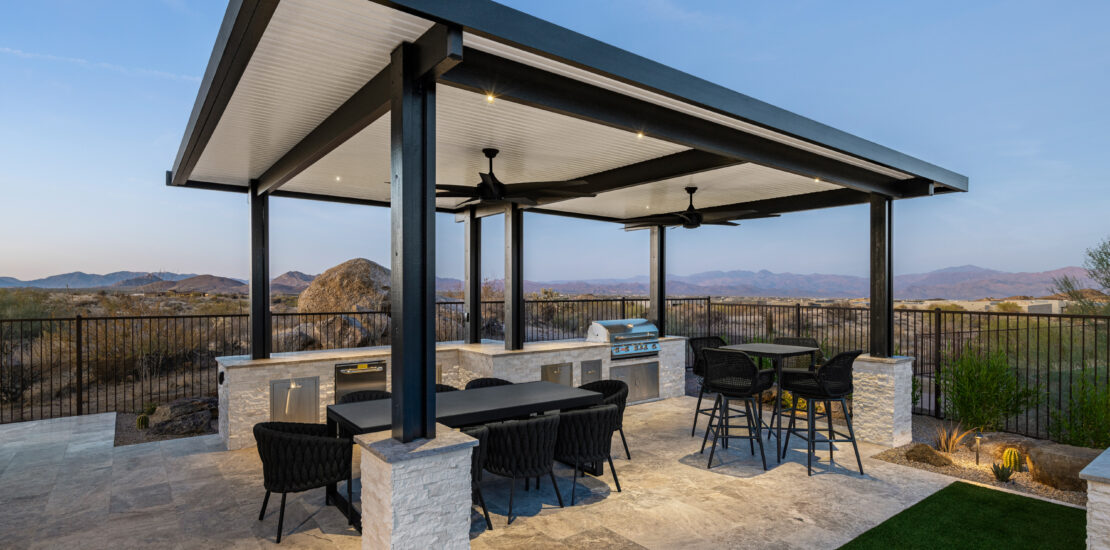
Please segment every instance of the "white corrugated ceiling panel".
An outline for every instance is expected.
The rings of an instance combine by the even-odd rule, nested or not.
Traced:
[[[437,181],[442,184],[477,185],[479,172],[487,171],[487,163],[480,150],[490,146],[501,151],[494,163],[495,174],[504,182],[568,180],[678,152],[687,148],[647,137],[640,138],[629,132],[502,100],[487,103],[484,95],[440,85],[437,89]],[[387,114],[281,188],[286,190],[371,199],[389,200],[389,118]],[[440,206],[452,206],[462,199],[439,200]]]
[[[666,213],[684,210],[688,205],[688,196],[684,189],[688,185],[698,186],[694,199],[694,208],[702,208],[781,197],[842,188],[836,185],[750,163],[742,164],[604,193],[592,198],[575,199],[544,206],[548,209],[612,217],[623,219],[661,213]]]
[[[727,116],[635,86],[529,52],[480,36],[464,33],[464,42],[467,46],[577,80],[714,122],[726,126],[764,137],[799,148],[896,178],[902,179],[909,178],[908,174],[843,153]]]
[[[246,185],[251,178],[256,178],[370,79],[389,63],[390,52],[401,42],[415,40],[432,25],[428,21],[367,1],[282,0],[276,11],[190,179]]]

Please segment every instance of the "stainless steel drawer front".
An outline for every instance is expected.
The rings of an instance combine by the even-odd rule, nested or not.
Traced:
[[[334,366],[335,372],[335,401],[337,404],[343,396],[351,392],[369,390],[386,390],[386,361],[373,361],[371,362],[338,364]]]

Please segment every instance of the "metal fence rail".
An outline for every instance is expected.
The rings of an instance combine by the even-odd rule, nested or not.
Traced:
[[[135,412],[148,403],[215,394],[216,357],[249,353],[249,317],[241,315],[148,316],[0,320],[0,423],[112,411]],[[1014,370],[1020,388],[1037,388],[1040,398],[1036,406],[1007,421],[1007,430],[1045,438],[1054,415],[1068,415],[1072,392],[1083,382],[1105,389],[1110,381],[1110,317],[1067,315],[924,310],[895,310],[895,351],[914,357],[915,413],[941,416],[944,403],[936,374],[965,349],[1003,353]],[[708,297],[667,299],[667,334],[691,337],[716,334],[731,342],[769,341],[780,336],[809,336],[820,342],[826,355],[868,347],[868,310],[864,308],[712,302]],[[273,351],[279,352],[386,345],[390,342],[389,312],[273,313]],[[647,316],[648,300],[639,298],[530,300],[525,303],[526,341],[539,341],[584,337],[592,320]],[[439,341],[463,340],[463,302],[437,303],[436,335]],[[482,337],[503,340],[503,302],[489,301],[482,303]]]

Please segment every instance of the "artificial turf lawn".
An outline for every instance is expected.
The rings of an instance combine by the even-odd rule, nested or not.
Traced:
[[[997,548],[1009,550],[1020,548],[1055,549],[1084,549],[1086,536],[1086,514],[1083,510],[961,482],[955,482],[868,531],[842,547],[850,550],[873,549],[954,549],[963,548],[974,549]]]

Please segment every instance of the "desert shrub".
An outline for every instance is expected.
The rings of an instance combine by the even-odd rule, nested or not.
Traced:
[[[1009,482],[1015,472],[1009,467],[995,462],[992,466],[992,472],[996,480],[1002,482]]]
[[[911,385],[911,395],[913,406],[920,406],[923,393],[923,390],[921,382],[919,378],[913,375]]]
[[[1019,313],[1023,311],[1020,305],[1013,302],[1001,302],[994,306],[995,311],[1006,313]]]
[[[0,369],[0,403],[4,403],[17,402],[21,400],[24,393],[31,388],[34,382],[33,373],[17,366],[3,365]]]
[[[1019,414],[1037,403],[1038,394],[1035,388],[1020,388],[1014,369],[1010,367],[1006,355],[1000,352],[985,352],[966,345],[960,354],[949,361],[940,371],[940,381],[945,413],[951,418],[958,419],[962,424],[988,431],[995,431],[1002,427],[1006,418]]]
[[[958,424],[952,427],[938,427],[937,432],[936,449],[941,452],[950,453],[955,452],[962,440],[975,430],[971,429],[962,432],[962,425]]]
[[[1050,437],[1056,441],[1071,445],[1096,448],[1110,447],[1110,391],[1107,387],[1099,388],[1092,382],[1084,378],[1070,392],[1068,409],[1053,411],[1049,428]]]

